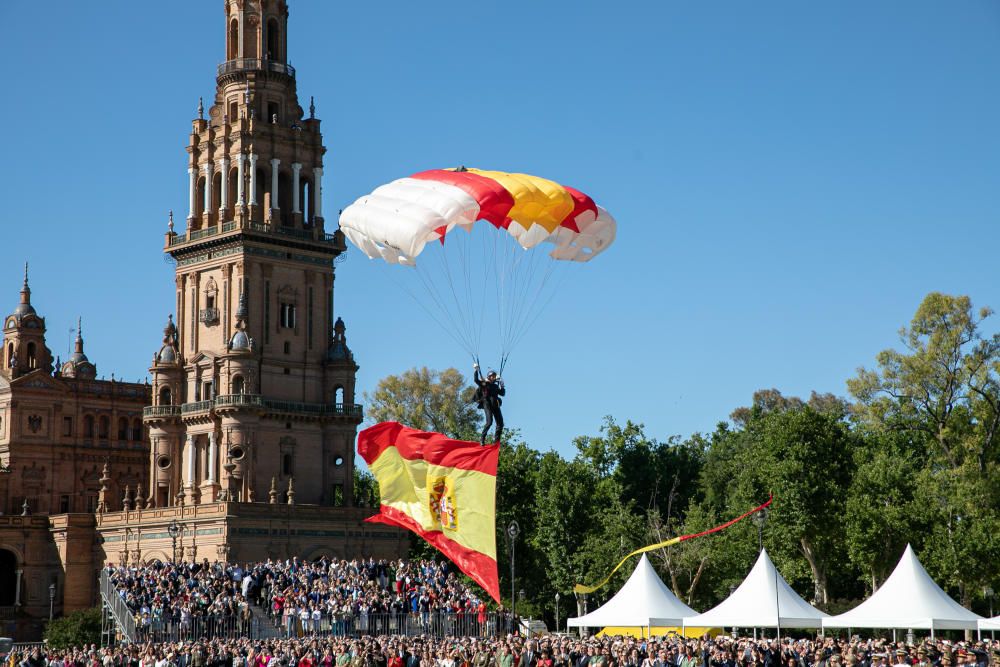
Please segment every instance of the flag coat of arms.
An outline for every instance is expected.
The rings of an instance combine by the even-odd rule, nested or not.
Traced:
[[[401,527],[414,532],[438,549],[500,603],[495,536],[495,493],[499,447],[451,439],[441,434],[416,430],[395,422],[383,422],[362,431],[358,436],[358,451],[379,483],[381,502],[380,513],[365,520]]]

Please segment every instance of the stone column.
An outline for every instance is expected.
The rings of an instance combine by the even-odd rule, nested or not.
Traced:
[[[241,152],[237,157],[238,167],[238,179],[237,190],[238,200],[237,204],[240,208],[246,204],[245,191],[245,176],[247,156]]]
[[[280,159],[275,158],[270,161],[271,167],[271,209],[280,209],[279,198],[279,173]]]
[[[208,434],[209,442],[209,449],[206,479],[211,483],[216,482],[215,470],[217,463],[217,447],[216,434],[213,432]]]
[[[313,213],[315,217],[322,217],[322,183],[323,169],[319,167],[313,169],[314,176],[313,191],[314,200]]]
[[[21,581],[23,570],[18,568],[15,572],[16,576],[15,601],[15,607],[21,606],[20,598],[21,586]]]
[[[203,503],[211,503],[216,502],[219,498],[219,486],[217,482],[216,468],[218,463],[218,455],[217,440],[215,432],[208,433],[208,443],[207,454],[205,460],[205,468],[201,488],[201,494],[200,501]]]
[[[213,183],[213,165],[210,161],[201,166],[206,180],[204,207],[204,213],[209,214],[209,215],[213,212],[212,207]]]
[[[292,197],[292,209],[293,214],[300,214],[300,172],[302,167],[301,163],[294,163],[291,165],[293,172]]]
[[[196,168],[192,166],[188,169],[189,177],[189,211],[188,220],[195,218],[196,204],[197,174]]]
[[[249,155],[250,171],[251,169],[249,188],[250,188],[249,199],[249,204],[255,207],[258,203],[256,199],[256,184],[257,172],[256,167],[258,156],[253,153]]]
[[[194,505],[195,483],[196,450],[195,439],[194,435],[187,435],[185,450],[187,459],[185,487],[188,505]]]
[[[228,158],[222,158],[219,162],[219,169],[222,176],[221,182],[220,203],[220,211],[225,211],[228,207],[228,203],[229,189],[228,184],[229,162]],[[220,216],[222,219],[224,216]]]

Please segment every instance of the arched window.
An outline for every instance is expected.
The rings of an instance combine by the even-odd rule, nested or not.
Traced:
[[[277,19],[272,18],[267,21],[266,42],[266,49],[265,58],[271,60],[281,60],[280,47],[280,32]]]
[[[195,205],[195,216],[201,216],[204,212],[205,194],[206,184],[206,180],[203,176],[198,178]]]
[[[239,24],[237,18],[233,18],[230,24],[228,50],[228,60],[233,60],[238,58],[239,40]]]
[[[103,440],[109,439],[110,421],[107,416],[101,416],[99,419],[99,426],[98,437]]]
[[[119,419],[118,426],[118,441],[124,442],[128,440],[128,419],[124,417]]]
[[[337,386],[334,391],[334,395],[333,400],[334,404],[338,405],[342,405],[344,402],[344,388],[341,386]]]
[[[171,391],[169,387],[165,386],[161,388],[159,395],[159,404],[163,406],[172,405],[172,400]]]
[[[293,473],[293,457],[291,453],[287,453],[282,456],[282,476],[291,476]]]
[[[91,415],[85,415],[84,420],[84,437],[92,439],[95,434],[94,421],[94,417]]]
[[[212,213],[217,212],[223,206],[223,202],[221,201],[223,173],[219,171],[215,173],[213,180],[213,190]]]
[[[308,224],[312,222],[312,202],[310,196],[310,184],[308,180],[303,179],[301,186],[302,191],[300,199],[300,207],[302,214],[304,223]]]
[[[133,420],[132,429],[132,434],[131,440],[134,442],[141,442],[143,438],[143,425],[141,419],[137,418]]]
[[[228,197],[227,206],[229,210],[234,211],[236,205],[238,193],[239,172],[237,168],[231,168],[229,174]],[[236,117],[235,113],[230,113],[230,121],[234,123],[238,120]]]
[[[245,394],[245,382],[243,376],[237,375],[233,377],[231,384],[231,393],[236,394]]]
[[[30,370],[36,368],[36,346],[33,342],[28,344],[27,349],[27,366]]]

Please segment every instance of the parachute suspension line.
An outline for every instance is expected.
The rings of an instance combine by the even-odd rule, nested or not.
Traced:
[[[547,297],[541,306],[527,324],[515,338],[511,346],[512,349],[521,341],[528,330],[532,327],[555,297],[564,278],[562,275],[549,292]],[[550,266],[546,276],[543,280],[543,284],[547,282],[554,271],[553,267]],[[536,294],[536,300],[542,295],[541,288]]]
[[[462,252],[460,255],[462,263],[465,291],[469,309],[471,315],[470,326],[470,331],[474,337],[475,348],[478,352],[481,346],[482,338],[481,313],[477,312],[476,304],[473,297],[472,286],[471,265],[475,258],[471,256],[475,250],[474,241],[470,231],[462,241]]]
[[[452,276],[451,264],[449,256],[451,254],[446,252],[438,253],[443,259],[445,271],[445,275],[450,292],[454,300],[457,313],[461,316],[462,308],[462,303],[456,290],[454,280]],[[469,347],[474,348],[475,344],[474,337],[471,332],[471,323],[467,317],[464,322],[460,316],[459,319],[463,329],[463,334],[468,341]],[[475,314],[470,312],[469,317]]]
[[[399,280],[390,270],[390,276],[394,283],[404,291],[413,301],[419,305],[424,312],[430,316],[432,320],[454,340],[458,344],[472,354],[465,342],[455,335],[453,328],[450,328],[444,324],[436,312],[419,298],[403,280]],[[414,269],[420,276],[420,271],[414,267]],[[420,279],[426,283],[424,276]]]

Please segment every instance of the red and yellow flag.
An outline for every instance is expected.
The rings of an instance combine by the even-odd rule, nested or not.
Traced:
[[[441,434],[416,430],[395,422],[382,422],[362,431],[358,437],[358,451],[379,483],[381,502],[380,513],[366,520],[405,528],[417,534],[438,549],[500,603],[495,540],[495,492],[499,447],[449,439]]]

